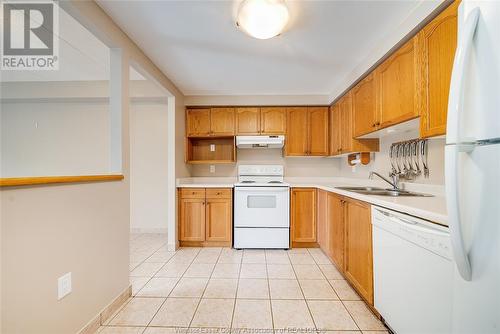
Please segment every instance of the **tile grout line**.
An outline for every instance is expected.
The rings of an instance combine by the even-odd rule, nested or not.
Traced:
[[[301,285],[298,277],[295,271],[295,269],[292,262],[292,268],[297,278],[297,281],[305,302],[307,308],[310,316],[313,323],[314,329],[314,331],[319,331],[313,316],[306,298]],[[292,261],[290,257],[290,254],[288,254],[290,261],[291,263]],[[309,251],[307,249],[307,251],[309,255]],[[314,262],[314,257],[313,260]]]
[[[149,327],[151,323],[168,299],[175,288],[181,280],[184,274],[187,270],[187,267],[186,269],[176,283],[162,303],[155,313],[146,326],[146,328],[145,330]],[[198,250],[198,251],[189,264],[188,269],[200,252],[200,250]],[[169,262],[175,255],[165,263],[165,265]],[[175,252],[178,254],[178,251]],[[160,267],[163,268],[163,267],[164,266]]]
[[[353,321],[356,327],[361,331],[361,330],[358,324],[355,320],[351,313],[350,313],[348,309],[345,305],[343,301],[341,300],[340,296],[338,296],[335,290],[332,285],[332,288],[334,292],[337,296],[342,305]],[[326,279],[326,276],[321,269],[321,268],[318,264],[319,269],[321,270]],[[328,279],[327,280],[328,283],[331,287],[331,285]],[[316,260],[313,256],[313,259],[316,263]]]
[[[202,293],[201,292],[201,297],[200,295],[199,300],[192,317],[187,327],[189,332],[189,329],[192,328],[191,326],[194,319],[198,310],[204,295],[207,287],[209,283],[214,270],[215,270],[215,267],[219,260],[220,256],[222,252],[222,247],[221,250],[218,255],[217,258],[217,259],[208,278]],[[200,250],[197,254],[197,256],[200,254],[201,250],[200,248]],[[193,261],[190,265],[194,262],[194,258]]]
[[[272,303],[271,295],[270,284],[268,269],[267,258],[267,252],[268,251],[264,250],[264,256],[266,264],[265,263],[266,269],[266,273],[268,286],[269,298],[269,303],[271,316],[272,328],[273,334],[275,330],[274,317]]]
[[[242,252],[241,256],[239,270],[238,272],[237,285],[234,300],[234,305],[231,320],[229,331],[230,332],[232,332],[232,328],[234,319],[234,317],[236,306],[239,287],[239,285],[241,273],[243,262],[244,250],[240,251]]]

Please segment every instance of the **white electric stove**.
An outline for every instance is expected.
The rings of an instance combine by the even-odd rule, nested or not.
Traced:
[[[234,216],[234,248],[240,249],[245,248],[277,248],[288,249],[290,236],[289,206],[290,196],[290,185],[284,182],[284,170],[282,165],[239,165],[238,170],[238,181],[235,185]]]

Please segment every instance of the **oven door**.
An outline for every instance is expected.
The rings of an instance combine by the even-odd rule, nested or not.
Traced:
[[[249,227],[253,228],[257,227],[274,228],[272,227],[289,228],[289,187],[235,187],[234,227]]]

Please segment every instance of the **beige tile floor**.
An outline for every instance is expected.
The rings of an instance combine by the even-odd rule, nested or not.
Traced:
[[[133,295],[99,330],[99,334],[173,334],[177,333],[222,334],[259,334],[291,332],[305,332],[330,334],[341,333],[387,333],[386,328],[369,310],[366,305],[319,249],[265,250],[237,250],[226,248],[182,248],[175,252],[168,252],[166,244],[166,236],[159,234],[132,234],[130,238],[130,281],[132,285]]]

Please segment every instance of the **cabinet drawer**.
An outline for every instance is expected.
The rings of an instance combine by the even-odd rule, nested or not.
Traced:
[[[206,197],[209,198],[213,199],[216,198],[224,198],[226,199],[231,198],[232,193],[232,189],[230,188],[223,188],[225,189],[219,188],[211,188],[213,189],[207,188],[206,191]]]
[[[189,198],[204,199],[205,197],[205,189],[203,188],[182,188],[180,192],[181,194],[181,198]]]

